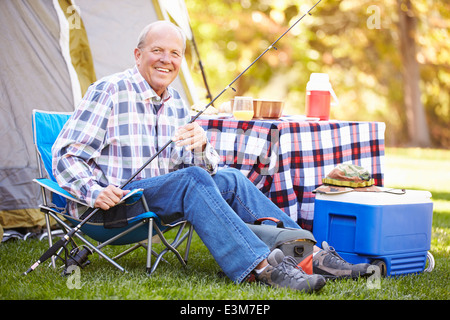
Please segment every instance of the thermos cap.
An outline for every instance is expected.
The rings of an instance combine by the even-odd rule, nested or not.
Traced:
[[[337,97],[329,81],[329,75],[325,73],[311,73],[309,82],[307,83],[306,90],[309,91],[329,91],[335,102],[331,104],[336,106],[339,102]]]

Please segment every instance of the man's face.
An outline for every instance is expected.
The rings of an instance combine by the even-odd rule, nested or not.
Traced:
[[[182,60],[184,44],[181,36],[177,30],[169,26],[156,26],[148,32],[143,47],[134,49],[136,64],[141,74],[160,97],[166,89],[174,80],[178,74]]]

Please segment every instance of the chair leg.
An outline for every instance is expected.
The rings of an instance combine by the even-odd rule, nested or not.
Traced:
[[[148,232],[147,251],[146,272],[150,275],[152,271],[151,269],[151,265],[152,247],[153,227],[153,222],[154,224],[153,218],[150,218],[148,222]]]
[[[162,256],[171,250],[175,255],[179,261],[181,265],[185,267],[187,263],[187,253],[185,253],[185,258],[183,258],[177,249],[188,237],[188,242],[186,246],[187,250],[189,250],[191,238],[192,238],[192,232],[188,232],[193,230],[192,225],[189,231],[183,234],[183,230],[186,225],[186,222],[180,226],[173,242],[169,243],[159,228],[155,224],[154,228],[158,235],[161,240],[166,247],[165,249],[160,252],[148,273],[150,276],[154,272],[158,265],[161,260],[164,260]]]
[[[46,225],[48,237],[49,248],[51,248],[53,245],[51,229],[50,221],[50,217],[48,213],[44,213]],[[53,255],[51,258],[51,263],[54,269],[56,268],[56,265],[55,258]]]
[[[186,238],[186,234],[183,236],[181,240],[179,240],[181,234],[183,230],[185,224],[182,224],[179,229],[176,236],[174,241],[170,244],[165,237],[158,227],[154,228],[160,237],[162,242],[163,242],[167,249],[173,252],[183,266],[187,266],[185,262],[178,251],[177,248],[184,240]]]
[[[82,236],[77,232],[73,235],[75,236],[85,244],[93,251],[113,265],[122,272],[126,272],[126,270],[112,259],[104,253],[94,245]],[[55,214],[53,214],[49,212],[50,215],[60,224],[65,227],[67,231],[72,229],[61,219]]]
[[[193,225],[190,225],[189,229],[189,233],[186,245],[185,254],[184,258],[186,265],[187,263],[188,257],[190,249],[190,247],[194,230],[193,227]]]

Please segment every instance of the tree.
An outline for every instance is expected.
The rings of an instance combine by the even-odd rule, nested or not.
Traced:
[[[229,90],[215,106],[237,94],[263,98],[284,99],[287,113],[304,114],[305,89],[311,72],[328,72],[334,90],[340,99],[340,107],[332,108],[331,115],[336,120],[363,121],[381,121],[386,123],[386,144],[390,146],[423,146],[450,147],[450,40],[450,7],[446,1],[412,0],[328,0],[322,2],[277,44],[277,50],[271,50],[233,86],[237,92]],[[190,0],[186,2],[213,97],[219,92],[299,17],[317,1],[313,0],[208,0]],[[199,88],[203,85],[199,70],[193,69],[194,81],[197,73]],[[191,65],[195,67],[197,62],[192,61]]]
[[[400,50],[402,59],[403,68],[404,103],[407,121],[407,127],[411,146],[426,147],[430,147],[430,136],[425,111],[421,101],[420,76],[419,64],[416,58],[417,53],[416,46],[416,28],[417,24],[415,14],[410,0],[397,0],[399,17],[398,23],[399,27]]]

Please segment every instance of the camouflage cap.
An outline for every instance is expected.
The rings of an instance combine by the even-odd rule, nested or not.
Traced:
[[[379,188],[376,187],[370,173],[365,168],[353,164],[345,163],[336,166],[322,181],[325,184],[312,191],[326,194],[333,193],[343,193],[353,191],[379,191]]]
[[[339,186],[358,187],[365,187],[373,185],[374,181],[371,177],[370,173],[364,168],[353,164],[344,163],[336,166],[322,181],[325,184],[335,185]]]

